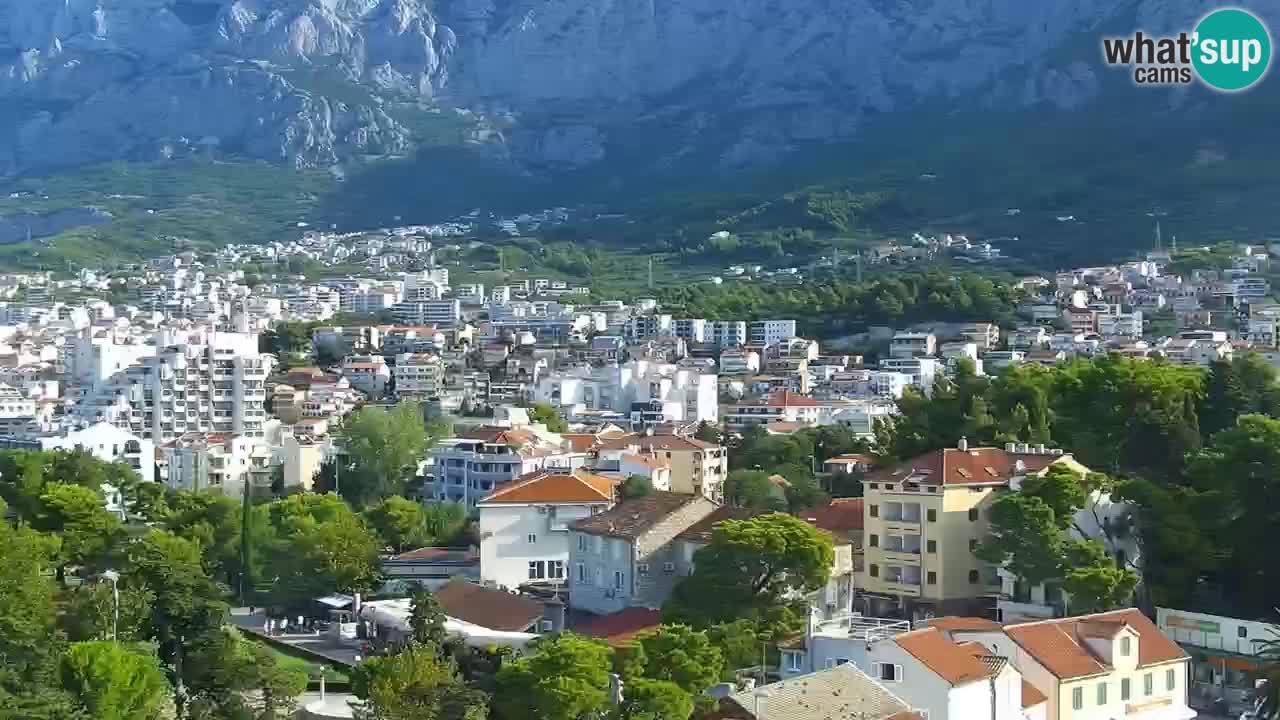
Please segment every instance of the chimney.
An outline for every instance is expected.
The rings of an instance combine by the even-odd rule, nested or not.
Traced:
[[[959,441],[957,446],[959,450],[963,452],[968,450],[967,438],[962,436]]]

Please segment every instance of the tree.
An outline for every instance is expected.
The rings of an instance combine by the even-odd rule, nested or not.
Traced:
[[[718,427],[707,421],[704,420],[699,422],[694,434],[695,438],[701,441],[718,445],[722,444],[722,435]]]
[[[999,496],[991,505],[990,514],[989,537],[981,543],[976,553],[979,558],[994,565],[1003,566],[1016,576],[1033,586],[1060,577],[1063,569],[1063,539],[1054,511],[1043,499],[1022,493],[1010,493]]]
[[[4,561],[0,563],[0,658],[4,659],[0,665],[14,674],[19,681],[24,680],[48,659],[54,637],[55,621],[54,601],[55,587],[48,574],[58,553],[58,541],[23,527],[15,528],[0,521],[0,547],[4,547]]]
[[[548,431],[554,433],[567,433],[568,427],[556,408],[548,404],[534,402],[529,407],[530,421],[534,423],[542,423],[546,425]]]
[[[212,576],[220,578],[234,587],[242,571],[242,499],[229,497],[219,492],[203,491],[195,492],[177,491],[168,500],[169,511],[163,521],[163,527],[180,537],[199,545],[205,566]]]
[[[670,681],[688,693],[698,696],[719,680],[724,669],[724,660],[721,650],[713,644],[705,631],[696,631],[686,625],[664,625],[655,632],[640,636],[637,641],[642,649],[645,662],[644,676],[648,679]]]
[[[701,627],[742,618],[765,618],[785,607],[789,598],[814,592],[827,583],[834,558],[832,538],[803,521],[785,514],[775,513],[740,521],[726,520],[716,526],[709,544],[695,554],[695,572],[678,583],[667,606],[663,608],[664,618]]]
[[[505,664],[498,673],[494,707],[503,720],[581,720],[604,712],[609,703],[609,648],[598,642],[567,633],[541,639],[532,645],[528,654]]]
[[[1206,440],[1219,432],[1233,427],[1241,415],[1262,414],[1274,417],[1280,415],[1280,388],[1277,384],[1277,374],[1274,368],[1255,352],[1233,355],[1231,360],[1211,362],[1205,384],[1205,391],[1199,409],[1201,429]]]
[[[1054,522],[1060,530],[1065,530],[1071,527],[1076,513],[1086,505],[1089,493],[1080,474],[1064,464],[1054,463],[1042,476],[1030,475],[1024,481],[1020,493],[1025,496],[1037,498],[1044,502],[1054,514]]]
[[[650,477],[638,475],[630,475],[624,482],[621,487],[621,497],[624,499],[631,499],[643,497],[650,495],[654,490],[653,484]]]
[[[74,642],[114,639],[120,642],[131,643],[141,642],[149,636],[149,626],[153,596],[147,588],[129,587],[120,588],[118,595],[118,605],[112,586],[106,582],[94,582],[81,585],[66,595],[66,605],[60,617],[61,626],[68,639]],[[113,627],[117,637],[112,638]]]
[[[402,552],[409,548],[423,547],[432,543],[434,539],[428,532],[426,526],[426,514],[421,504],[398,496],[390,496],[364,511],[363,515],[367,523],[378,535],[383,544]]]
[[[58,560],[57,573],[60,581],[64,579],[66,568],[70,565],[84,565],[101,557],[123,531],[120,521],[105,509],[104,500],[100,493],[81,486],[62,483],[49,483],[40,497],[41,508],[33,523],[38,529],[57,534],[61,539],[61,549]]]
[[[676,684],[668,681],[645,678],[637,678],[626,683],[623,690],[624,699],[614,716],[617,720],[687,720],[692,715],[694,708],[693,700],[689,693]]]
[[[773,511],[785,509],[786,504],[783,490],[769,480],[770,474],[759,470],[734,470],[729,473],[723,487],[723,492],[726,503],[736,507],[764,511]]]
[[[189,659],[182,675],[190,698],[188,709],[190,718],[256,718],[260,720],[282,720],[291,714],[307,683],[307,674],[281,668],[272,652],[259,644],[245,640],[236,629],[219,627],[200,634],[185,645]]]
[[[1129,605],[1138,581],[1138,576],[1131,569],[1118,567],[1113,559],[1108,556],[1101,543],[1090,540],[1072,542],[1066,549],[1066,568],[1063,580],[1063,590],[1067,593],[1071,614],[1086,614],[1116,609]]]
[[[289,610],[309,607],[314,598],[332,592],[369,592],[380,582],[380,545],[376,537],[346,503],[334,495],[299,494],[273,503],[268,507],[268,515],[274,535],[272,559],[268,570],[276,577],[271,594],[272,603]]]
[[[414,593],[412,598],[410,615],[408,620],[413,641],[420,645],[434,647],[438,649],[443,648],[448,637],[444,627],[445,615],[440,603],[432,593],[425,591]]]
[[[61,676],[64,687],[96,720],[153,720],[160,717],[170,687],[153,652],[132,648],[113,641],[89,641],[72,644],[63,655]]]
[[[390,411],[371,407],[362,408],[349,416],[343,427],[344,445],[351,462],[351,469],[343,468],[340,489],[341,494],[357,506],[367,506],[389,496],[403,494],[407,479],[413,475],[430,442],[427,428],[416,404],[403,401]]]
[[[797,512],[802,509],[829,504],[830,497],[822,491],[816,480],[809,473],[786,476],[789,482],[784,492],[788,508],[791,512]]]
[[[454,667],[437,656],[435,646],[412,644],[401,652],[391,656],[367,659],[358,669],[358,680],[353,681],[353,688],[364,702],[355,715],[361,720],[485,720],[488,714],[486,694],[469,688],[459,680]]]
[[[446,546],[458,543],[458,537],[466,529],[468,520],[466,507],[463,503],[450,501],[437,501],[426,504],[424,508],[424,527],[431,539],[431,544]]]

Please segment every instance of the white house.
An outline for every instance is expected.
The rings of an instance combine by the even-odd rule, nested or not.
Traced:
[[[484,583],[514,589],[527,582],[563,583],[566,579],[570,554],[569,523],[608,510],[614,503],[614,483],[610,479],[580,470],[570,471],[541,470],[517,479],[482,499],[477,505],[479,512],[481,579]]]

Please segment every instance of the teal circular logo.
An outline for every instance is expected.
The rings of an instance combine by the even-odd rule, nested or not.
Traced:
[[[1204,17],[1196,27],[1193,36],[1192,61],[1197,73],[1203,82],[1215,89],[1228,92],[1244,90],[1261,80],[1267,71],[1271,60],[1271,37],[1265,25],[1252,13],[1235,7],[1215,11]]]

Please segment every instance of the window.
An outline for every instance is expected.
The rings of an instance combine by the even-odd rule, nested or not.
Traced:
[[[1243,625],[1237,627],[1237,636],[1240,638],[1247,638],[1248,634],[1247,628]]]
[[[1153,674],[1149,672],[1144,674],[1143,678],[1144,692],[1144,696],[1150,696],[1153,692]]]
[[[1174,691],[1176,684],[1176,673],[1174,669],[1167,669],[1166,672],[1165,683],[1167,691]]]
[[[937,583],[937,576],[935,571],[927,571],[927,584],[933,585]]]
[[[647,575],[649,572],[649,567],[648,563],[638,563],[636,567],[637,573],[641,575]]]
[[[549,579],[561,580],[565,578],[565,561],[555,560],[553,561],[548,561],[547,566]]]
[[[536,544],[537,540],[536,534],[527,534],[527,544]]]
[[[932,522],[936,522],[937,518],[936,509],[928,509],[927,512],[927,521]]]
[[[588,536],[584,535],[578,535],[578,550],[585,553],[588,549]]]
[[[614,571],[614,589],[619,590],[623,589],[624,585],[624,581],[625,577],[623,571]]]
[[[890,663],[872,663],[872,676],[883,682],[900,682],[902,679],[902,670],[901,665]],[[843,663],[838,662],[837,664],[843,664],[849,661],[842,658]]]
[[[802,657],[799,653],[787,652],[783,654],[786,662],[786,669],[789,671],[798,671],[802,670]]]
[[[869,537],[869,547],[878,547],[878,535],[872,533]]]
[[[576,578],[579,583],[585,584],[587,580],[586,566],[582,563],[576,563]]]
[[[976,570],[970,570],[968,574],[968,579],[969,583],[973,584],[977,584],[979,581],[979,572]]]
[[[599,566],[594,569],[594,584],[597,586],[603,586],[602,577],[602,570]]]
[[[878,504],[870,504],[869,507],[869,516],[874,518],[878,517]]]
[[[1121,656],[1128,657],[1131,653],[1131,638],[1127,636],[1122,636],[1120,643],[1120,652]]]
[[[1121,680],[1121,701],[1129,701],[1131,693],[1130,686],[1130,678],[1125,678]]]
[[[878,489],[878,484],[876,483],[872,483],[868,485],[870,489],[874,490]]]
[[[545,579],[546,575],[545,565],[544,561],[530,561],[528,564],[528,578],[532,580]]]
[[[545,633],[553,632],[554,628],[554,621],[547,619],[542,619],[539,624],[540,630]]]
[[[976,508],[971,508],[968,512],[968,517],[971,522],[978,520],[979,513]]]
[[[1107,685],[1104,681],[1097,685],[1096,693],[1097,695],[1097,705],[1105,705],[1107,702]]]
[[[675,570],[675,564],[672,562],[663,562],[663,573],[673,573]]]
[[[976,551],[978,546],[978,540],[974,539],[969,539],[969,548],[970,552]]]
[[[879,577],[878,564],[871,564],[869,567],[869,573],[871,577]]]
[[[928,540],[926,544],[927,553],[936,554],[937,550],[937,544],[935,540]]]

